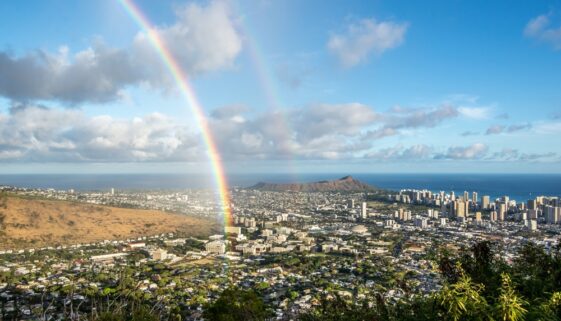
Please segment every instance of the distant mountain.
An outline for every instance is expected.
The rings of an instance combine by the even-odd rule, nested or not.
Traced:
[[[249,188],[252,189],[266,191],[283,191],[306,192],[329,192],[340,191],[359,192],[374,191],[378,189],[374,187],[359,181],[350,176],[346,176],[337,180],[327,181],[321,181],[309,183],[299,183],[281,184],[260,182]]]

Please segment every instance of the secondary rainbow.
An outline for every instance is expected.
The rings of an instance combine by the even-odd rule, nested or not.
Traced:
[[[287,119],[286,113],[281,112],[284,105],[280,98],[275,81],[276,77],[273,74],[261,47],[258,46],[257,37],[250,31],[256,29],[251,27],[251,21],[248,19],[242,19],[238,22],[238,26],[243,33],[248,54],[252,65],[258,80],[258,84],[261,88],[267,103],[268,111],[279,115],[278,121],[275,125],[280,127],[282,130],[278,131],[279,135],[276,140],[277,147],[277,151],[285,155],[284,164],[288,169],[288,174],[292,181],[298,182],[297,172],[294,166],[292,154],[290,146],[285,145],[292,140],[291,135],[294,131],[290,128],[290,123]],[[234,4],[238,14],[242,16],[240,8]]]
[[[136,23],[143,29],[152,45],[158,54],[164,64],[171,74],[180,91],[187,101],[191,109],[197,123],[200,128],[204,142],[207,148],[209,158],[218,191],[224,219],[225,226],[232,225],[233,221],[230,206],[230,199],[227,181],[224,171],[223,164],[207,120],[204,114],[202,106],[199,101],[186,73],[182,69],[178,62],[167,47],[163,40],[147,18],[132,0],[117,0]]]

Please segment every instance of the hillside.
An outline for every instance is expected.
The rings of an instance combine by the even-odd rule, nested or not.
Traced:
[[[355,192],[374,191],[378,189],[355,179],[351,176],[346,176],[337,180],[313,182],[311,183],[302,183],[280,184],[261,182],[249,188],[264,191],[283,191],[306,192],[327,192],[342,191]]]
[[[157,234],[176,231],[199,236],[211,234],[217,227],[215,223],[204,219],[152,210],[127,209],[63,201],[27,199],[16,197],[6,197],[4,206],[0,206],[0,249],[7,249],[37,247],[51,245],[84,243],[103,240],[120,239]]]

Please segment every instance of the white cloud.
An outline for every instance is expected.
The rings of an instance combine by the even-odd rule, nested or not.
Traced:
[[[378,120],[378,116],[373,109],[365,105],[354,103],[336,105],[324,104],[316,104],[304,108],[274,111],[244,115],[245,109],[228,107],[213,112],[210,124],[220,150],[225,157],[231,159],[242,159],[253,158],[266,159],[303,158],[332,158],[351,157],[356,150],[363,150],[370,145],[358,141],[364,130]],[[243,115],[245,122],[238,122],[234,120]]]
[[[367,153],[364,157],[369,159],[376,160],[404,160],[408,161],[413,160],[418,160],[430,158],[434,151],[432,147],[422,144],[418,144],[405,148],[401,145],[389,148],[386,148],[371,152]]]
[[[466,160],[481,159],[487,154],[488,150],[488,146],[482,143],[476,143],[465,147],[461,146],[456,146],[448,148],[447,152],[443,154],[436,155],[435,158],[438,159],[447,159],[460,160],[464,159]]]
[[[459,106],[458,111],[462,116],[469,118],[476,119],[480,120],[489,118],[489,108],[485,107],[460,107]]]
[[[512,133],[532,128],[532,124],[531,123],[528,123],[524,124],[517,124],[508,126],[498,125],[494,125],[490,127],[486,130],[486,135],[491,135],[505,133]]]
[[[175,123],[169,117],[156,113],[129,120],[119,120],[109,116],[88,117],[83,112],[76,110],[61,110],[35,106],[18,106],[11,113],[0,118],[0,159],[6,161],[12,160],[23,161],[94,161],[107,162],[194,160],[202,159],[200,155],[204,155],[198,136],[186,128]]]
[[[561,132],[561,121],[553,121],[551,122],[541,122],[535,125],[534,128],[535,132],[539,134],[560,134]]]
[[[520,152],[519,150],[510,148],[506,148],[498,152],[495,152],[489,159],[491,160],[508,161],[537,162],[548,161],[557,161],[556,157],[558,154],[554,152],[540,153],[528,153]]]
[[[502,133],[505,129],[505,127],[501,125],[494,125],[490,127],[486,130],[486,135],[491,135],[498,134]]]
[[[390,21],[377,21],[373,19],[362,19],[355,23],[351,23],[347,28],[343,34],[335,34],[331,35],[326,46],[340,61],[344,67],[352,67],[366,60],[368,56],[372,53],[379,55],[390,49],[394,48],[402,44],[408,27],[408,23],[401,23]]]
[[[528,37],[536,39],[542,42],[548,43],[556,50],[561,50],[561,26],[555,27],[551,27],[550,15],[540,15],[530,20],[527,24],[524,30],[524,34]]]
[[[379,140],[388,136],[402,135],[404,131],[431,128],[459,115],[453,106],[417,109],[396,107],[387,112],[377,112],[369,106],[357,103],[342,104],[314,104],[307,107],[272,111],[252,111],[243,106],[227,106],[213,111],[207,121],[223,160],[228,161],[246,160],[321,159],[347,159],[364,158],[374,160],[394,160],[398,161],[440,159],[487,159],[489,148],[480,142],[469,146],[435,147],[421,144],[404,147],[400,144],[391,148],[376,149]],[[130,119],[117,119],[107,115],[89,116],[77,109],[50,109],[46,107],[14,104],[8,113],[0,113],[0,161],[81,162],[140,162],[205,161],[206,148],[196,131],[177,123],[171,117],[156,113]],[[513,125],[501,128],[500,132],[510,132],[530,128],[525,125]],[[537,158],[536,154],[519,154],[517,160],[523,161]],[[553,129],[553,125],[546,127],[542,124],[536,130]],[[490,158],[504,161],[505,157],[494,156]]]
[[[54,54],[39,50],[22,56],[16,57],[6,52],[0,52],[0,95],[12,100],[21,101],[44,100],[59,101],[70,104],[78,104],[86,102],[105,102],[120,99],[124,96],[123,89],[143,83],[148,83],[157,88],[169,89],[173,84],[173,80],[161,61],[159,55],[148,41],[145,33],[141,31],[127,48],[112,48],[98,39],[88,48],[71,55],[65,46]],[[177,21],[172,25],[155,29],[185,72],[191,76],[203,73],[231,67],[242,48],[241,37],[227,6],[222,2],[213,2],[206,6],[191,4],[177,10]]]
[[[236,27],[228,6],[225,2],[215,1],[205,7],[192,3],[176,11],[177,21],[172,26],[158,27],[154,30],[160,37],[173,56],[180,64],[183,70],[191,75],[195,75],[224,68],[232,67],[236,58],[242,49],[242,39]],[[138,65],[145,64],[151,64],[163,67],[160,61],[159,53],[155,51],[146,33],[140,32],[134,40],[131,51],[138,60]],[[151,69],[146,71],[148,75],[148,81],[154,81],[161,77],[162,71],[158,69]],[[172,81],[168,72],[163,72],[166,81]]]
[[[364,137],[364,139],[377,139],[400,134],[405,129],[428,128],[432,128],[437,126],[447,119],[451,119],[457,117],[459,114],[456,107],[449,105],[442,105],[435,108],[411,108],[395,107],[388,112],[380,115],[382,122],[382,126],[372,130],[369,130]]]

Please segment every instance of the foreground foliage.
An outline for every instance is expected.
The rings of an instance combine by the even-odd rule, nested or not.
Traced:
[[[308,321],[325,320],[444,320],[499,320],[503,321],[540,320],[561,320],[561,252],[559,247],[552,249],[550,254],[543,247],[530,243],[521,248],[512,265],[505,264],[498,251],[490,242],[480,242],[455,257],[441,251],[439,258],[440,272],[447,282],[441,290],[429,296],[406,296],[393,303],[388,303],[378,294],[365,300],[358,301],[326,296],[322,301],[321,305],[301,315],[300,319]]]
[[[530,321],[561,320],[561,246],[547,250],[533,243],[528,243],[520,249],[514,259],[508,264],[502,258],[501,249],[489,242],[480,242],[454,255],[443,250],[434,255],[444,282],[442,288],[429,295],[424,296],[405,291],[397,298],[386,294],[385,290],[369,292],[363,287],[365,298],[356,291],[352,296],[340,297],[337,290],[326,290],[319,301],[313,300],[314,307],[298,315],[287,315],[286,319],[310,321],[323,320],[330,321],[341,320],[398,321],[461,320]],[[164,292],[152,297],[137,289],[132,276],[133,270],[125,270],[120,274],[119,281],[114,288],[92,289],[82,294],[88,299],[86,304],[73,300],[67,300],[62,312],[63,320],[116,321],[150,321],[161,320],[178,321],[192,319],[200,319],[216,321],[247,321],[270,320],[273,316],[272,309],[266,304],[260,291],[269,286],[263,282],[255,284],[255,289],[228,288],[208,304],[202,295],[195,303],[181,299],[182,291],[178,289],[173,296],[166,296]],[[41,320],[46,320],[52,299],[46,295],[44,307],[38,314]],[[75,287],[66,286],[57,290],[66,298],[75,298]],[[4,302],[0,297],[0,320],[20,320],[17,316],[5,315]],[[151,274],[156,270],[162,284],[168,284],[162,280],[169,276],[157,266],[145,273]],[[294,301],[300,295],[296,288],[285,296]],[[103,274],[87,276],[88,279],[104,278]],[[406,285],[396,281],[395,289]],[[321,264],[320,261],[311,260],[308,264]],[[330,280],[326,280],[325,289],[329,289]],[[192,309],[197,303],[201,308]]]

